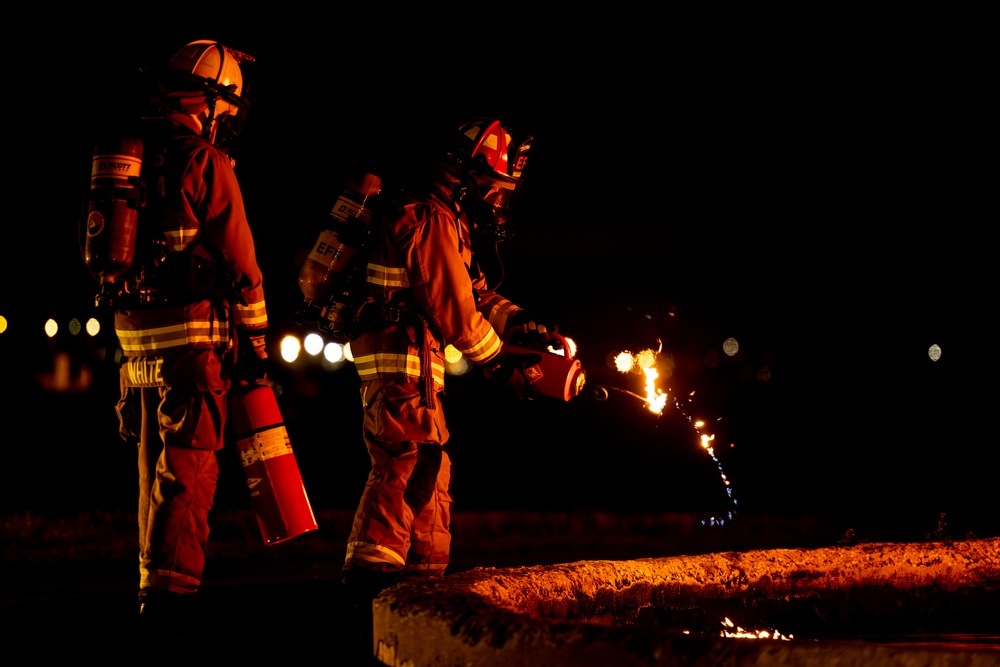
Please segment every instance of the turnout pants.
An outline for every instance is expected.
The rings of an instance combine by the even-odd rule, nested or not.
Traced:
[[[211,350],[194,350],[170,356],[127,359],[121,370],[121,396],[117,408],[123,437],[138,446],[138,519],[140,588],[154,587],[180,593],[195,593],[201,584],[209,532],[209,516],[217,486],[219,469],[216,452],[223,447],[228,383],[221,375],[222,365],[219,355]]]
[[[449,436],[440,400],[432,410],[422,398],[422,385],[418,382],[373,380],[362,382],[361,396],[364,407],[364,439],[372,465],[353,523],[348,543],[344,569],[363,568],[372,570],[431,576],[443,574],[449,562],[451,538],[450,527],[453,500],[451,494],[451,460],[444,448]]]

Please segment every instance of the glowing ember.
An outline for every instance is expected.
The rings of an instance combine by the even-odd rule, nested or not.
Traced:
[[[751,631],[745,630],[736,625],[727,617],[722,623],[725,629],[720,632],[720,636],[732,638],[767,639],[778,639],[788,641],[792,639],[792,636],[786,636],[779,632],[763,630]]]

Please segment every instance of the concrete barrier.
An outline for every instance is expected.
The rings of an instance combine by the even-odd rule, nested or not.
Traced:
[[[617,561],[594,560],[555,565],[509,568],[476,568],[436,580],[404,582],[383,592],[373,603],[374,654],[381,663],[395,667],[588,667],[836,665],[840,667],[997,667],[1000,663],[1000,538],[907,544],[879,543],[815,549],[780,549]],[[934,641],[933,637],[960,633],[986,637],[984,641]]]

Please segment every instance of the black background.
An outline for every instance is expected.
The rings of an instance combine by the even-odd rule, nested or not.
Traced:
[[[9,428],[4,509],[70,511],[104,505],[130,507],[134,500],[133,459],[116,434],[116,380],[93,345],[37,335],[44,317],[108,317],[93,307],[95,286],[80,257],[76,225],[90,165],[93,135],[122,109],[124,84],[136,70],[194,39],[213,38],[256,57],[245,69],[252,110],[234,154],[263,269],[275,347],[299,301],[297,270],[347,176],[375,162],[391,177],[404,174],[443,130],[472,115],[492,115],[537,140],[513,239],[502,245],[503,293],[577,341],[589,391],[571,401],[516,402],[498,394],[476,374],[450,379],[446,399],[452,433],[457,509],[577,509],[689,511],[713,518],[741,512],[830,516],[875,530],[930,530],[943,512],[956,532],[995,533],[995,363],[990,334],[996,286],[991,236],[996,207],[987,204],[994,142],[979,44],[962,23],[918,17],[778,27],[760,16],[750,32],[737,19],[691,23],[608,16],[542,27],[534,17],[405,17],[358,10],[323,17],[284,11],[231,20],[188,20],[172,15],[108,21],[89,16],[63,38],[9,48],[7,215],[0,308],[10,327],[0,339]],[[307,487],[317,505],[353,508],[367,473],[354,371],[303,366],[276,370],[286,390],[280,402]],[[658,348],[662,387],[672,399],[660,417],[623,391],[644,393],[644,379],[609,368],[609,355]],[[87,393],[51,394],[39,384],[59,346],[76,346],[95,368],[95,383]],[[245,503],[237,469],[223,485],[222,502]],[[740,354],[728,358],[720,348],[728,336],[740,341]],[[714,460],[698,442],[701,433],[714,434]],[[927,356],[932,343],[943,349],[937,363]],[[589,390],[612,387],[604,402]]]

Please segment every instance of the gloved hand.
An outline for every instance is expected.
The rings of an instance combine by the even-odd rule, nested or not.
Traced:
[[[538,394],[524,374],[524,370],[540,362],[540,355],[511,353],[503,350],[499,355],[486,364],[484,368],[484,374],[486,378],[499,384],[506,390],[512,393],[519,398],[526,400],[533,400]]]
[[[267,329],[249,329],[241,327],[237,329],[236,360],[234,371],[234,377],[243,381],[260,384],[267,382],[268,356],[266,349],[266,339]]]
[[[507,333],[507,340],[516,345],[533,349],[545,350],[557,339],[550,334],[558,333],[558,327],[553,324],[547,325],[538,322],[524,311],[520,311],[515,317],[513,326]]]

